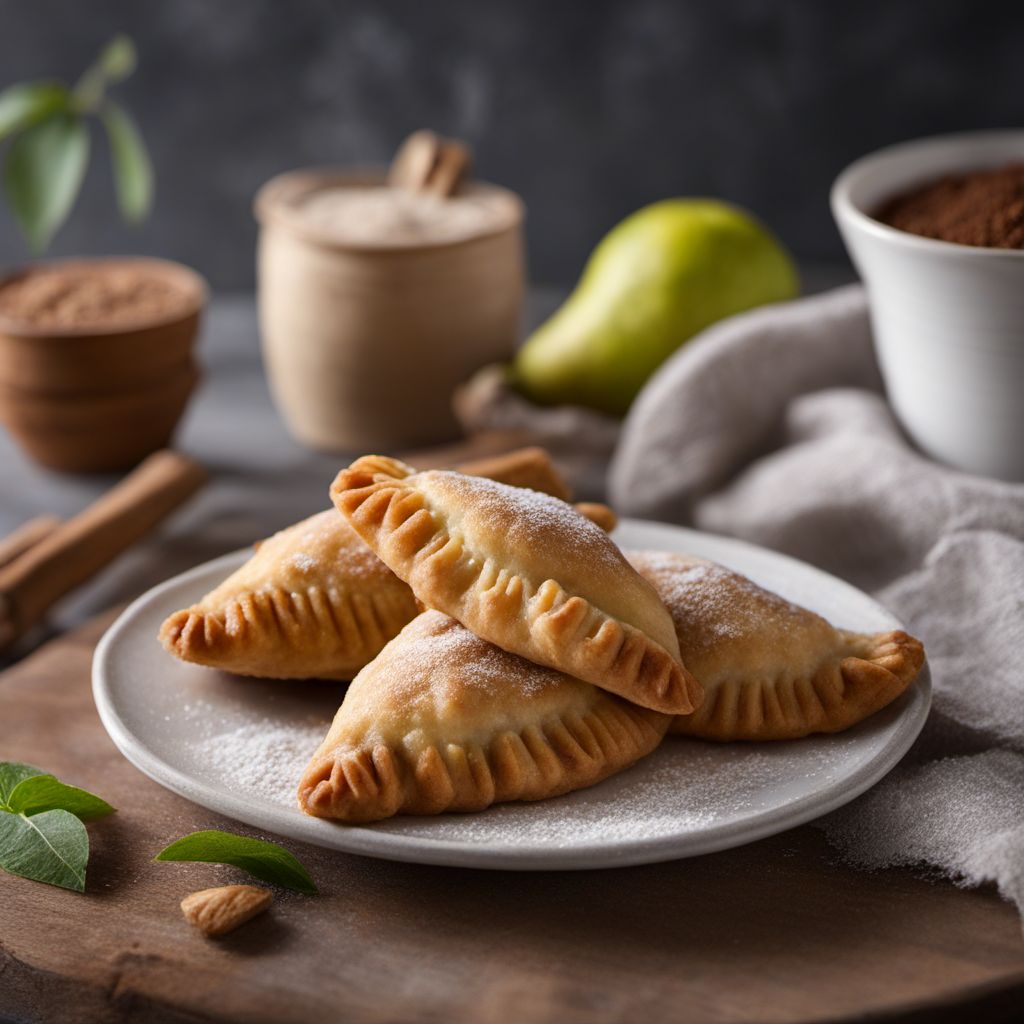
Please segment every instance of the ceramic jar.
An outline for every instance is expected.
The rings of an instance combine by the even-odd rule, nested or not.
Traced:
[[[509,358],[517,344],[524,295],[523,206],[516,195],[492,185],[467,185],[466,194],[486,194],[501,212],[488,229],[468,237],[425,244],[383,238],[372,244],[343,243],[300,215],[301,203],[317,190],[383,185],[383,175],[298,170],[273,179],[256,196],[256,214],[261,226],[258,253],[259,308],[264,357],[271,392],[293,436],[313,448],[330,451],[384,451],[445,441],[458,435],[458,427],[450,405],[454,388],[487,363]]]
[[[867,288],[876,351],[892,406],[910,436],[924,452],[957,468],[1013,481],[1024,481],[1024,251],[967,246],[911,234],[883,224],[872,216],[887,199],[949,174],[1024,162],[1024,130],[941,136],[890,147],[858,160],[840,175],[832,189],[832,208],[850,254]]]
[[[77,472],[105,472],[129,468],[154,451],[166,445],[180,419],[199,376],[192,352],[208,290],[203,279],[189,268],[170,261],[134,258],[62,261],[41,266],[71,268],[86,263],[91,272],[126,268],[165,280],[181,297],[169,315],[111,327],[36,326],[0,315],[0,420],[33,460],[53,469]],[[0,281],[0,289],[15,277],[34,271],[30,266]]]

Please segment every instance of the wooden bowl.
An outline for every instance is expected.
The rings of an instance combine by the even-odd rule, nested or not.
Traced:
[[[148,454],[167,445],[199,378],[198,370],[190,360],[162,380],[136,391],[102,395],[41,395],[0,386],[0,418],[26,453],[38,463],[53,469],[74,472],[110,472],[132,467]]]
[[[65,261],[26,267],[0,280],[0,289],[28,275],[50,269],[131,270],[170,284],[178,296],[169,312],[89,326],[43,325],[17,319],[0,311],[0,419],[31,457],[49,467],[84,472],[126,469],[168,441],[198,377],[192,353],[208,291],[202,277],[183,265],[147,257]]]
[[[507,190],[481,182],[465,187],[465,194],[488,195],[500,209],[493,225],[463,238],[440,241],[343,242],[309,224],[300,212],[306,197],[325,188],[381,185],[383,174],[296,170],[271,180],[256,196],[256,213],[261,225],[258,253],[259,309],[264,358],[271,393],[291,432],[303,444],[325,451],[381,450],[438,443],[459,436],[459,427],[451,406],[453,391],[483,365],[510,358],[518,341],[525,283],[521,199]]]
[[[97,327],[40,327],[13,319],[0,312],[0,385],[48,395],[107,394],[157,382],[169,371],[179,367],[189,359],[197,333],[200,315],[208,296],[205,281],[191,269],[174,262],[139,257],[131,258],[62,261],[23,268],[0,281],[0,289],[40,269],[142,269],[146,276],[164,280],[181,294],[181,302],[172,313],[162,318],[123,323],[109,329]]]

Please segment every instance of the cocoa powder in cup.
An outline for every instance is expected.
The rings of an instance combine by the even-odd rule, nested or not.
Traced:
[[[876,219],[892,227],[918,235],[965,245],[1009,249],[1024,249],[1024,162],[993,169],[947,176],[899,195],[887,201],[875,215]]]
[[[152,274],[143,267],[77,264],[70,266],[42,266],[30,269],[0,286],[0,317],[38,329],[67,328],[116,328],[142,323],[159,322],[185,312],[193,300],[187,293],[163,277]]]

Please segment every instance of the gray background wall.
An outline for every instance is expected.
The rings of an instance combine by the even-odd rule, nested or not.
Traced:
[[[78,210],[53,247],[54,254],[138,252],[170,256],[197,266],[221,290],[250,287],[253,275],[252,193],[272,174],[298,165],[386,161],[404,134],[423,125],[470,140],[482,175],[518,190],[528,202],[531,275],[540,282],[571,284],[592,244],[619,218],[651,200],[675,194],[717,194],[757,211],[805,261],[842,260],[842,249],[827,209],[828,184],[843,165],[866,150],[908,137],[956,129],[1020,125],[1024,119],[1024,4],[952,0],[762,0],[545,0],[352,0],[0,0],[0,84],[38,76],[76,77],[104,40],[120,29],[134,36],[140,51],[140,71],[119,93],[137,116],[156,160],[159,190],[154,216],[143,228],[125,228],[117,219],[102,140]],[[24,245],[6,213],[0,210],[0,265],[24,259]]]

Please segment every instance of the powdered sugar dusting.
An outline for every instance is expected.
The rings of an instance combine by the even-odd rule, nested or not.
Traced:
[[[471,694],[497,700],[514,700],[518,697],[535,697],[546,689],[566,685],[566,677],[561,673],[535,664],[479,638],[457,622],[440,612],[427,611],[410,623],[379,657],[378,668],[369,667],[374,688],[392,687],[399,701],[408,697],[412,681],[429,682],[430,700],[446,695],[456,701],[463,701]],[[452,692],[448,695],[440,692],[450,688]]]
[[[336,562],[324,567],[328,572],[340,571],[346,579],[376,577],[389,577],[393,575],[392,571],[379,559],[373,551],[360,540],[357,544],[345,548]]]
[[[628,557],[637,570],[653,585],[672,616],[680,641],[691,652],[716,646],[720,643],[739,640],[764,627],[767,613],[771,614],[771,628],[775,635],[807,620],[808,612],[780,596],[762,588],[744,576],[711,561],[671,552],[646,551],[629,553]]]
[[[391,572],[357,534],[337,510],[330,508],[275,534],[260,547],[255,557],[263,564],[268,576],[265,586],[289,585],[289,573],[296,573],[301,577],[315,577],[304,582],[323,582],[335,578],[345,579],[390,576]]]
[[[289,564],[301,572],[310,573],[315,571],[318,566],[317,560],[306,552],[300,551],[292,554],[289,560]]]
[[[193,756],[204,767],[204,772],[212,781],[229,789],[289,807],[294,806],[299,777],[326,733],[329,724],[320,721],[286,724],[266,718],[213,734],[193,743]]]
[[[791,743],[748,745],[719,745],[669,736],[655,752],[629,770],[591,788],[540,803],[497,805],[482,813],[424,818],[392,819],[373,826],[384,832],[474,844],[568,848],[588,844],[645,841],[713,828],[742,817],[775,811],[788,793],[792,800],[806,791],[807,779],[827,785],[851,748],[849,742],[833,738]]]
[[[585,844],[650,840],[709,829],[735,819],[768,812],[805,794],[809,781],[817,787],[829,785],[839,772],[847,773],[857,752],[857,739],[844,735],[781,743],[721,745],[669,736],[655,752],[630,769],[596,786],[542,802],[497,805],[477,814],[448,814],[425,818],[399,817],[368,826],[383,832],[463,843],[568,848]],[[307,764],[326,733],[327,723],[309,722],[285,724],[266,718],[213,734],[191,745],[198,773],[213,784],[296,812],[296,787]]]
[[[526,549],[548,543],[571,552],[582,552],[593,562],[599,564],[620,564],[621,557],[618,549],[603,530],[565,501],[532,489],[516,487],[484,478],[443,471],[422,474],[433,479],[441,491],[457,499],[457,507],[472,510],[473,518],[503,537],[509,550]]]

